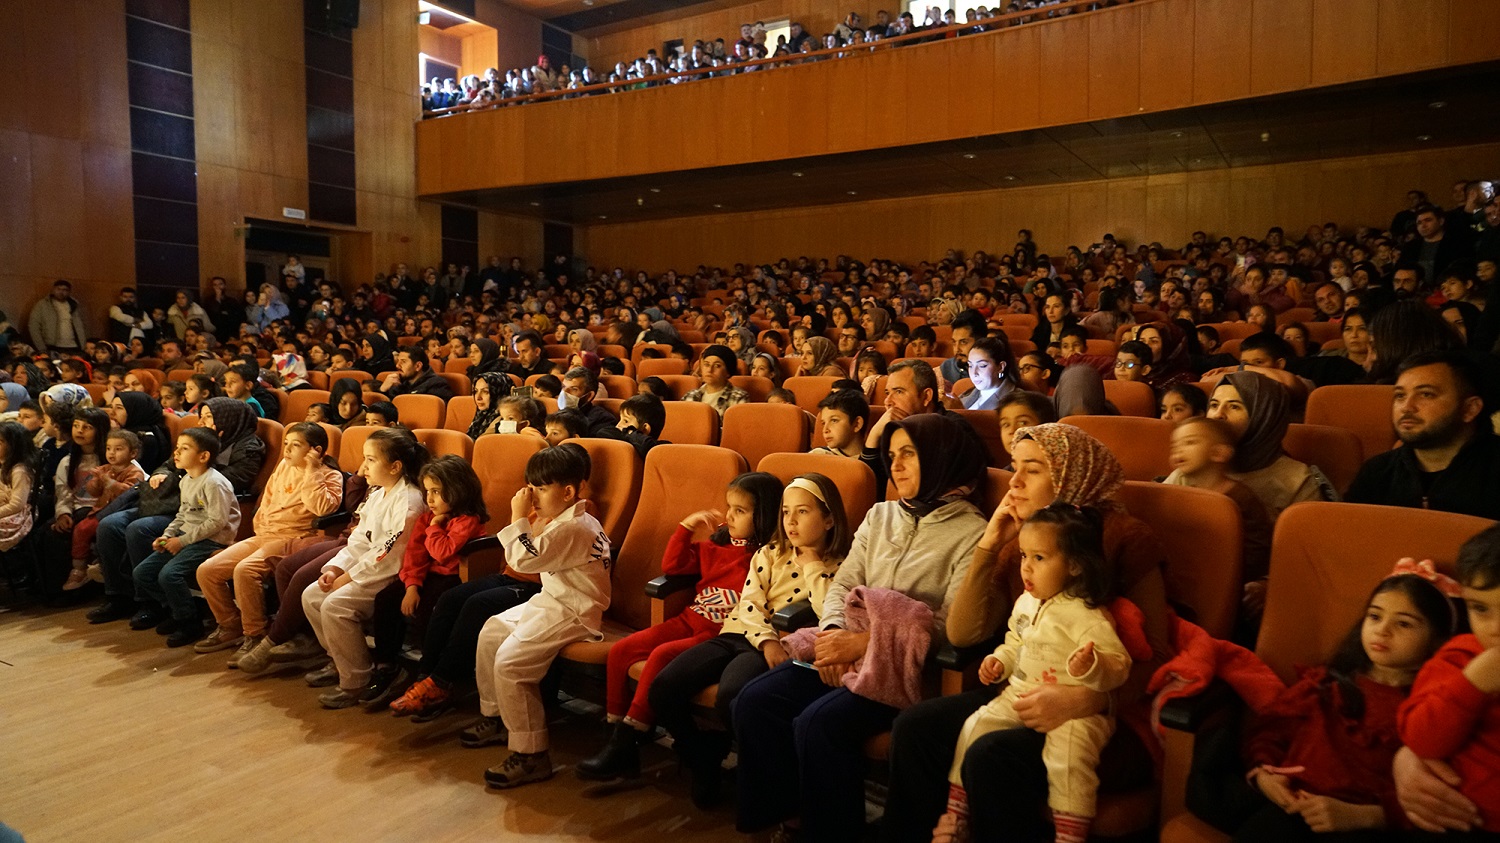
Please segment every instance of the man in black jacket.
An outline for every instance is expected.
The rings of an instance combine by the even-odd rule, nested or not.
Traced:
[[[513,341],[517,359],[505,361],[503,372],[525,379],[533,375],[550,374],[554,365],[543,356],[545,343],[540,334],[533,330],[526,330],[517,335]]]
[[[388,376],[380,386],[380,391],[390,397],[406,394],[423,394],[437,396],[446,403],[454,398],[454,392],[448,381],[430,369],[427,354],[420,346],[414,345],[397,351],[396,358],[397,372]]]
[[[1367,459],[1346,497],[1351,502],[1441,510],[1500,520],[1500,438],[1493,433],[1481,393],[1483,375],[1475,364],[1460,352],[1424,352],[1407,359],[1398,371],[1391,418],[1403,446]]]
[[[558,397],[559,409],[574,409],[584,417],[587,427],[584,437],[589,438],[618,438],[614,433],[619,420],[607,410],[592,403],[598,388],[597,377],[588,369],[580,366],[567,370],[562,380],[563,391]]]

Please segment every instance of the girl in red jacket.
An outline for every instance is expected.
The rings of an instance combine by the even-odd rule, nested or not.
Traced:
[[[1461,546],[1456,566],[1472,634],[1458,635],[1441,648],[1419,674],[1410,697],[1398,714],[1402,742],[1421,758],[1445,761],[1460,780],[1459,791],[1477,807],[1484,832],[1500,832],[1500,706],[1495,695],[1500,694],[1500,526],[1491,526]]]
[[[1396,724],[1397,713],[1421,667],[1453,632],[1459,616],[1451,598],[1458,595],[1457,583],[1433,570],[1432,563],[1402,559],[1393,573],[1374,588],[1361,619],[1326,666],[1307,669],[1253,725],[1247,737],[1248,780],[1265,799],[1234,836],[1236,841],[1314,841],[1323,833],[1401,828],[1404,824],[1391,775],[1391,764],[1400,745]]]
[[[596,755],[577,764],[579,777],[601,781],[639,774],[639,745],[648,739],[655,721],[646,696],[653,677],[678,654],[717,635],[722,622],[737,605],[752,554],[774,534],[779,522],[782,485],[772,474],[751,471],[733,479],[726,490],[726,510],[703,510],[685,518],[669,540],[662,565],[664,575],[695,575],[698,579],[692,606],[665,622],[637,632],[615,643],[608,652],[606,713],[612,729],[608,742]],[[628,692],[629,668],[644,659],[645,664],[632,697]],[[696,531],[713,531],[708,541],[693,542]]]
[[[457,455],[446,455],[430,460],[423,468],[419,477],[427,508],[415,521],[412,537],[406,547],[397,579],[376,595],[374,616],[375,638],[374,660],[377,666],[364,700],[373,711],[384,707],[394,695],[405,690],[406,678],[397,666],[401,644],[405,640],[408,622],[421,635],[440,596],[460,583],[459,550],[482,532],[488,516],[483,500],[481,482],[470,464]]]

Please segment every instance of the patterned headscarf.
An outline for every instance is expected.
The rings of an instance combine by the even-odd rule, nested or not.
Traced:
[[[832,341],[822,336],[810,336],[806,342],[806,348],[812,352],[813,358],[812,364],[806,370],[806,374],[812,376],[820,376],[826,368],[837,365],[838,350]]]
[[[49,387],[44,393],[53,403],[61,403],[73,407],[75,411],[94,407],[91,396],[85,387],[77,384],[64,383]]]
[[[1215,387],[1230,385],[1236,389],[1248,415],[1248,424],[1236,447],[1234,467],[1237,472],[1251,472],[1267,467],[1283,456],[1282,443],[1289,425],[1290,399],[1285,388],[1279,383],[1259,373],[1246,371],[1227,374]]]
[[[301,386],[308,385],[306,365],[300,355],[293,353],[277,353],[272,355],[275,370],[282,380],[283,388],[290,390]]]
[[[496,372],[486,372],[478,375],[478,379],[483,381],[488,385],[490,394],[489,408],[485,410],[477,409],[468,431],[469,438],[476,439],[488,431],[498,417],[498,405],[501,400],[510,394],[514,384],[507,375]]]
[[[1114,454],[1102,443],[1078,427],[1059,423],[1048,423],[1016,430],[1014,441],[1030,439],[1036,442],[1046,454],[1057,501],[1078,506],[1104,507],[1110,505],[1125,481],[1124,472]]]

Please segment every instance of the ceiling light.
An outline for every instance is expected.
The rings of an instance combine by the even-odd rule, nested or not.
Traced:
[[[963,158],[971,160],[976,158],[976,155],[972,153],[967,153],[963,155]]]
[[[857,195],[857,191],[849,190],[851,191],[847,191],[847,195],[853,196]]]
[[[587,7],[592,7],[594,4],[594,0],[582,0],[583,4]]]
[[[1271,136],[1269,132],[1262,132],[1260,136],[1261,142],[1268,142]]]
[[[1444,101],[1439,100],[1437,101],[1433,101],[1428,104],[1428,107],[1432,109],[1440,109],[1446,106],[1448,104]]]
[[[1170,136],[1174,138],[1179,138],[1183,137],[1184,132],[1180,131],[1173,131]]]
[[[1010,181],[1016,181],[1017,177],[1013,175],[1006,175],[1003,180]]]
[[[652,188],[651,187],[650,192],[655,193],[659,193],[662,191],[658,188]]]
[[[799,171],[795,171],[790,174],[794,177],[799,177],[797,178],[803,177],[803,173]]]
[[[607,215],[602,214],[597,217],[601,220],[605,220],[608,218]]]
[[[1416,140],[1423,142],[1426,142],[1432,140],[1432,136],[1428,134],[1423,134],[1416,136]]]
[[[716,209],[720,209],[724,206],[721,204],[717,204],[717,203],[712,206]]]
[[[533,207],[540,207],[541,202],[533,201],[528,204]]]

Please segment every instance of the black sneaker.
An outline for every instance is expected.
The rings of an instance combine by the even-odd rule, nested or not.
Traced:
[[[378,667],[372,672],[371,681],[359,696],[360,702],[370,711],[381,711],[386,709],[391,701],[399,697],[410,683],[410,675],[404,668],[392,665]]]
[[[155,626],[155,630],[156,634],[164,636],[169,635],[175,632],[184,625],[184,622],[172,617],[168,617]]]
[[[610,736],[606,744],[597,754],[578,763],[576,767],[576,774],[584,780],[607,781],[622,778],[635,778],[640,776],[640,762],[639,747],[649,733],[640,731],[622,721],[613,724]]]
[[[90,611],[85,617],[90,624],[102,624],[132,617],[135,611],[135,602],[129,598],[111,596],[106,598],[104,603]]]
[[[130,618],[129,627],[138,631],[155,628],[167,615],[160,607],[146,607],[138,611]]]
[[[201,621],[185,620],[179,622],[178,629],[166,637],[166,646],[170,648],[178,648],[192,644],[203,638],[206,631]]]

